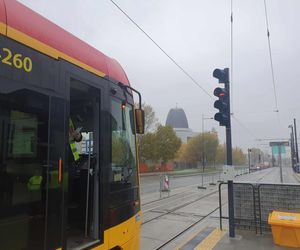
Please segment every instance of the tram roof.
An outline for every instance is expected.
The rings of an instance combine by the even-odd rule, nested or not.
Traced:
[[[109,78],[115,80],[129,86],[129,81],[122,67],[116,60],[109,57],[81,40],[45,18],[22,4],[14,0],[0,0],[0,33],[28,46],[57,59],[62,58],[100,76]]]

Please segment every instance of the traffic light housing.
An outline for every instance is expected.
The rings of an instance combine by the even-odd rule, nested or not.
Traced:
[[[215,108],[219,109],[219,112],[215,114],[214,119],[219,122],[220,126],[226,126],[226,166],[232,166],[232,151],[231,128],[231,124],[230,101],[230,94],[229,75],[229,71],[228,67],[223,69],[215,69],[212,76],[218,79],[220,83],[224,84],[224,88],[217,87],[214,91],[214,95],[218,97],[218,100],[215,101],[214,106]],[[230,226],[230,236],[234,238],[234,222],[229,220]]]
[[[214,95],[218,97],[219,99],[214,102],[214,107],[220,110],[219,111],[219,112],[215,114],[214,119],[219,122],[220,126],[226,126],[230,124],[229,119],[230,119],[229,106],[229,94],[226,89],[227,88],[223,88],[217,87],[214,91]]]
[[[221,70],[223,69],[215,69],[213,72],[213,77],[217,78],[219,81],[219,83],[223,83],[228,84],[229,82],[229,68],[224,68],[226,69]]]
[[[213,77],[217,78],[219,82],[220,83],[224,83],[224,88],[218,87],[214,90],[214,95],[219,99],[215,101],[214,106],[215,108],[219,109],[219,112],[215,114],[214,119],[219,122],[220,126],[224,126],[229,127],[230,125],[230,107],[229,86],[229,71],[228,67],[223,69],[215,69],[213,72]]]

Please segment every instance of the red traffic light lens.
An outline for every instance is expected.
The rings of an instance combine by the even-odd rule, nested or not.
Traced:
[[[223,98],[227,96],[227,91],[223,88],[217,87],[214,91],[214,95],[220,98]]]

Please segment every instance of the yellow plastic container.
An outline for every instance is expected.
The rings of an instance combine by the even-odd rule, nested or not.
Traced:
[[[269,215],[268,222],[272,227],[272,231],[274,243],[281,246],[300,248],[300,213],[292,213],[284,212],[274,211]]]

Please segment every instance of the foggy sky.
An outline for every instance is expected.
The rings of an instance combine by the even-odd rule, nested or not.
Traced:
[[[259,147],[264,150],[268,147],[255,139],[262,138],[288,138],[290,133],[288,127],[294,117],[300,122],[299,74],[300,70],[299,56],[300,52],[300,0],[267,0],[270,35],[279,110],[279,118],[276,112],[272,80],[263,0],[233,0],[233,73],[232,78],[233,104],[232,111],[242,126],[232,118],[233,145],[244,148]],[[153,107],[160,122],[164,124],[169,110],[177,105],[185,110],[190,127],[195,131],[201,131],[201,116],[212,117],[216,112],[213,105],[215,99],[208,96],[188,78],[141,32],[108,0],[41,0],[22,0],[21,2],[109,56],[117,59],[125,70],[133,87],[141,91],[144,101]],[[230,0],[189,0],[185,1],[175,0],[114,0],[125,11],[171,56],[184,68],[213,96],[213,89],[218,86],[217,80],[212,77],[212,71],[216,68],[230,67]],[[222,141],[224,141],[225,130],[215,120],[205,120],[205,130],[216,128]]]

